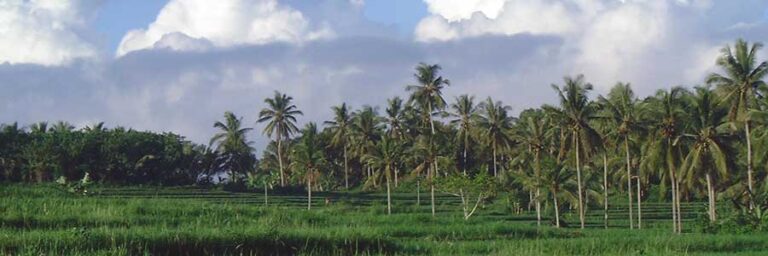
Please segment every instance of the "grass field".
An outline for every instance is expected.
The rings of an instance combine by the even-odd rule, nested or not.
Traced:
[[[643,209],[645,229],[641,230],[626,230],[626,210],[619,204],[611,209],[611,222],[614,226],[607,230],[602,229],[602,209],[594,209],[589,213],[590,227],[584,231],[574,228],[557,229],[548,227],[537,228],[533,213],[513,214],[502,198],[488,206],[468,221],[462,220],[457,198],[439,195],[438,217],[431,217],[426,194],[422,194],[421,205],[416,205],[416,193],[398,193],[394,195],[395,202],[393,215],[385,215],[385,196],[381,194],[356,192],[344,193],[318,193],[312,211],[306,211],[306,197],[300,194],[270,196],[270,205],[265,207],[263,195],[258,193],[238,193],[190,188],[114,188],[94,189],[93,194],[87,197],[70,195],[53,186],[4,185],[0,190],[0,253],[15,255],[195,255],[207,254],[224,255],[379,255],[412,255],[419,254],[442,255],[751,255],[768,255],[768,234],[730,235],[716,235],[691,232],[672,236],[666,205],[647,201]],[[684,208],[689,229],[702,205],[687,204]],[[569,223],[575,223],[575,216],[565,215]],[[325,205],[324,198],[331,198],[332,204]]]

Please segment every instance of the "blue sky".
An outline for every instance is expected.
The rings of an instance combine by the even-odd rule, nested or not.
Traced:
[[[168,1],[159,0],[115,0],[105,2],[102,8],[99,12],[97,20],[95,23],[96,29],[106,37],[108,45],[115,50],[123,36],[128,30],[138,28],[145,26],[154,20],[160,10]]]
[[[0,9],[0,72],[0,123],[18,122],[23,125],[41,121],[68,121],[79,127],[103,121],[108,127],[123,126],[141,130],[164,131],[182,134],[202,144],[215,132],[211,125],[229,110],[243,117],[245,123],[259,131],[264,127],[254,122],[264,99],[278,90],[294,97],[296,105],[306,114],[298,121],[321,123],[331,117],[331,106],[344,102],[356,109],[366,105],[382,106],[391,97],[407,97],[404,87],[413,83],[413,69],[420,62],[441,64],[442,74],[453,82],[444,92],[448,101],[461,94],[473,94],[478,101],[491,97],[511,106],[514,112],[556,101],[550,85],[561,83],[563,77],[582,74],[596,87],[595,94],[607,92],[617,81],[629,82],[641,97],[673,85],[694,86],[702,83],[706,74],[717,70],[714,64],[721,48],[739,38],[768,44],[767,0],[718,1],[714,0],[367,0],[79,0],[45,1],[5,0]],[[259,149],[270,140],[256,131],[249,136]],[[764,49],[760,56],[768,57]]]

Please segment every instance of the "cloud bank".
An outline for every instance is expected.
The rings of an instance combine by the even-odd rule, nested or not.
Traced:
[[[39,32],[34,41],[65,43],[51,44],[50,50],[21,49],[29,54],[0,51],[0,78],[0,122],[69,121],[81,126],[99,121],[140,129],[181,133],[197,142],[206,143],[214,131],[212,124],[228,110],[244,117],[246,124],[259,131],[264,127],[255,123],[257,113],[264,105],[263,100],[276,89],[294,96],[296,105],[306,113],[301,122],[321,122],[331,117],[330,106],[345,102],[357,108],[367,104],[383,106],[389,96],[407,97],[403,87],[413,83],[413,68],[418,62],[439,63],[444,67],[444,75],[454,83],[444,91],[448,99],[463,93],[475,94],[481,100],[490,95],[512,106],[516,111],[554,102],[555,96],[549,84],[561,82],[562,76],[582,73],[603,92],[617,81],[631,82],[640,95],[647,95],[660,88],[701,83],[705,74],[712,69],[719,48],[739,37],[754,41],[768,42],[768,30],[763,15],[768,3],[756,0],[735,1],[673,0],[646,1],[580,0],[425,0],[429,13],[413,31],[413,37],[402,37],[392,28],[368,21],[363,15],[364,1],[336,0],[305,1],[301,0],[212,1],[190,0],[171,0],[151,23],[126,33],[118,50],[100,49],[83,36],[98,5],[68,5],[59,12],[53,6],[40,12],[44,18],[30,18],[20,14],[31,12],[33,6],[45,6],[46,1],[19,1],[11,8],[0,3],[0,24],[10,24],[12,29],[0,30],[0,44],[16,45],[19,36],[6,37],[4,32],[16,29]],[[260,150],[269,139],[254,132],[251,136]],[[57,29],[48,28],[50,23],[63,25]]]

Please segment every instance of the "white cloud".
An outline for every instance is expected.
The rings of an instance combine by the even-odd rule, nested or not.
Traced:
[[[12,64],[21,63],[26,63],[46,65],[60,65],[69,63],[75,59],[93,57],[97,54],[93,46],[79,34],[87,25],[92,12],[97,5],[98,1],[78,0],[65,1],[55,0],[5,0],[0,2],[0,63],[7,62]]]
[[[487,18],[495,19],[507,0],[424,0],[427,4],[430,12],[441,16],[452,22],[471,18],[472,15],[478,12],[484,14]]]
[[[676,83],[697,83],[705,74],[694,75],[694,70],[704,71],[714,62],[698,63],[704,59],[713,58],[708,50],[725,43],[713,35],[749,24],[762,27],[763,19],[751,12],[762,13],[767,3],[759,1],[737,4],[729,1],[695,0],[507,0],[490,1],[476,0],[471,1],[423,0],[428,6],[431,14],[421,20],[414,32],[415,40],[425,42],[455,41],[492,35],[512,36],[520,34],[547,35],[561,38],[564,42],[557,60],[550,65],[564,65],[566,71],[572,73],[583,73],[601,89],[606,89],[618,81],[634,81],[641,87],[655,87],[658,78],[651,74],[663,73]],[[680,71],[689,63],[698,68]],[[744,5],[752,5],[755,11],[747,11]],[[680,70],[676,74],[669,72],[670,67]]]
[[[257,45],[276,42],[300,43],[306,41],[332,37],[335,33],[327,26],[313,27],[302,13],[290,7],[281,4],[276,0],[171,0],[160,12],[155,21],[149,25],[147,29],[130,30],[123,38],[117,50],[117,55],[121,56],[129,52],[149,48],[169,48],[175,50],[199,50],[203,49],[197,40],[204,40],[217,47],[225,47],[248,44]]]

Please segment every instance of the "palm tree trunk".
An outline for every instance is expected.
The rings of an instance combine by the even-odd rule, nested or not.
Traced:
[[[536,160],[535,167],[535,172],[536,183],[535,181],[536,190],[535,203],[536,201],[537,222],[537,226],[541,226],[541,200],[540,196],[541,178],[541,164],[540,153],[539,149],[536,149],[535,154],[535,162]]]
[[[603,171],[604,171],[603,176],[604,196],[604,229],[608,229],[609,222],[608,209],[609,208],[608,201],[608,168],[607,153],[606,151],[603,155],[603,162],[604,166]]]
[[[310,210],[311,210],[311,208],[312,202],[311,204],[312,199],[312,195],[311,178],[311,174],[309,174],[307,180],[307,190],[308,194],[307,209]]]
[[[680,183],[677,179],[676,182],[676,194],[677,198],[676,199],[677,201],[675,202],[677,210],[677,220],[678,224],[677,225],[678,229],[678,233],[682,233],[682,219],[681,206],[680,208],[681,202]]]
[[[428,101],[428,111],[429,111],[428,115],[428,119],[430,124],[431,129],[431,133],[434,137],[435,133],[435,130],[434,123],[432,119],[432,105],[431,101]]]
[[[345,141],[343,156],[344,154],[344,158],[345,184],[345,189],[349,190],[349,179],[348,162],[347,149],[347,145]]]
[[[280,181],[281,187],[285,187],[285,181],[283,165],[281,149],[281,136],[278,132],[276,136],[277,140],[277,153],[279,166],[280,172]]]
[[[387,195],[387,214],[390,215],[391,215],[391,193],[390,182],[391,176],[389,173],[390,170],[388,166],[386,169],[386,177]]]
[[[677,198],[677,192],[676,183],[674,175],[674,171],[670,170],[670,175],[672,194],[672,215],[673,229],[673,233],[677,233],[678,228],[677,227],[677,204],[676,206]]]
[[[498,177],[497,170],[497,153],[496,142],[495,139],[492,143],[493,151],[493,161],[494,177]]]
[[[632,184],[631,179],[632,181],[631,168],[631,164],[629,148],[628,137],[626,136],[624,137],[626,157],[627,183],[628,202],[629,212],[629,223],[630,229],[633,229],[633,213]]]
[[[430,186],[431,192],[431,206],[432,216],[434,217],[436,212],[435,203],[435,188],[433,182],[432,183]]]
[[[751,138],[750,125],[748,120],[745,124],[745,131],[747,151],[747,175],[748,173],[749,206],[750,210],[754,208],[754,202],[752,192],[753,194],[753,176],[752,157]]]
[[[468,141],[468,136],[467,131],[465,131],[464,137],[464,141],[463,160],[463,172],[466,177],[467,175],[467,171],[466,169],[468,160],[467,162]]]
[[[417,180],[417,206],[420,206],[420,182],[421,181]]]
[[[560,220],[559,211],[559,207],[557,199],[557,190],[555,189],[553,189],[553,197],[555,216],[555,224],[557,228],[560,228]]]
[[[268,190],[266,180],[264,183],[264,202],[265,206],[268,206]]]
[[[583,195],[583,190],[582,186],[581,173],[579,148],[579,141],[576,133],[574,133],[575,147],[576,164],[577,176],[578,190],[579,208],[579,212],[580,224],[581,230],[585,228]]]
[[[536,190],[536,204],[537,222],[537,226],[540,227],[541,225],[541,203],[539,199],[540,195],[540,190],[538,187]]]
[[[714,192],[712,183],[711,176],[708,172],[706,175],[707,189],[708,189],[709,213],[709,217],[711,222],[714,222],[716,219]]]
[[[394,184],[395,188],[399,187],[398,183],[399,175],[399,168],[395,168],[394,173]]]
[[[637,218],[638,216],[637,228],[640,229],[642,228],[642,217],[641,198],[641,181],[639,175],[637,178]]]

